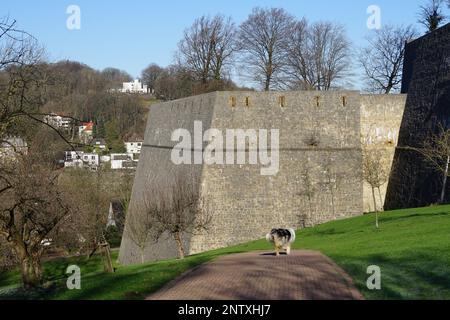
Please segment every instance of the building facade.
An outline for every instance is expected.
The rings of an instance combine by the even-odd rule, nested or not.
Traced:
[[[125,154],[112,154],[110,155],[111,159],[111,169],[114,170],[134,170],[137,168],[138,164],[138,160],[135,160],[133,154],[123,153]]]
[[[125,142],[125,146],[128,154],[140,154],[141,152],[143,141],[134,141],[132,142]]]
[[[44,118],[44,122],[56,128],[61,129],[70,130],[72,126],[73,120],[69,117],[64,115],[54,114],[49,114],[51,115],[46,115]]]
[[[65,157],[64,168],[84,168],[97,169],[100,165],[100,158],[98,154],[94,153],[86,153],[82,151],[65,151]]]
[[[123,86],[121,90],[119,90],[123,93],[145,94],[149,93],[148,86],[143,84],[142,83],[140,80],[137,79],[132,82],[127,82],[123,83]]]

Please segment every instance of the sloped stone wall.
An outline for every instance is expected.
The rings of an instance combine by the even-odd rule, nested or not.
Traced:
[[[332,220],[361,215],[364,211],[364,192],[362,174],[362,154],[361,135],[366,131],[372,112],[383,112],[383,116],[377,117],[376,126],[389,127],[389,112],[400,113],[404,102],[401,97],[377,97],[364,96],[352,91],[330,92],[218,92],[152,106],[128,215],[145,215],[145,198],[151,196],[149,189],[166,187],[176,173],[194,176],[201,194],[210,201],[214,213],[212,223],[207,233],[185,238],[185,244],[188,255],[258,239],[262,237],[273,228],[301,228],[316,225]],[[205,131],[210,128],[221,130],[234,129],[279,130],[279,170],[276,175],[266,176],[261,175],[261,165],[174,165],[170,160],[171,148],[176,144],[170,140],[174,130],[182,128],[193,132],[194,121],[200,121]],[[145,262],[177,257],[176,247],[171,239],[163,239],[156,244],[149,243],[145,251]],[[130,230],[126,227],[120,253],[120,263],[129,264],[141,262],[140,253],[130,236]]]

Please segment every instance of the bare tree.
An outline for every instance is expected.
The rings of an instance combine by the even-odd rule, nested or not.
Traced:
[[[335,162],[331,157],[331,154],[328,154],[324,167],[324,179],[323,184],[328,191],[330,195],[331,199],[331,203],[333,219],[336,219],[336,193],[338,186],[339,182],[338,179],[339,179],[338,175],[336,171]]]
[[[185,30],[183,38],[178,45],[180,64],[193,73],[202,84],[206,84],[210,79],[221,80],[224,76],[224,70],[231,58],[235,49],[235,27],[230,17],[229,19],[217,14],[214,18],[203,16],[195,20],[192,26]]]
[[[47,64],[43,63],[44,57],[44,50],[39,45],[36,39],[26,32],[18,29],[16,21],[8,18],[0,19],[0,142],[5,143],[8,138],[12,136],[19,136],[29,129],[29,127],[38,124],[51,129],[68,145],[73,149],[73,144],[66,138],[64,134],[50,124],[45,122],[43,118],[48,114],[44,114],[40,111],[47,100],[46,94],[48,94],[49,88],[54,80],[54,76]]]
[[[101,73],[104,83],[105,81],[108,88],[109,89],[115,89],[121,86],[123,82],[128,82],[132,80],[131,76],[126,72],[125,71],[114,68],[109,67],[109,68],[104,69]]]
[[[376,227],[379,228],[379,224],[378,213],[383,210],[382,207],[383,206],[381,192],[381,187],[387,183],[389,178],[389,172],[387,172],[386,167],[383,161],[384,156],[380,149],[374,148],[370,148],[366,146],[363,149],[363,175],[364,181],[370,185],[372,193],[374,208],[376,215]],[[376,190],[378,190],[380,203],[381,208],[379,209],[376,198]]]
[[[111,186],[107,179],[107,172],[103,169],[99,168],[95,173],[79,169],[65,172],[61,184],[67,192],[71,207],[74,212],[72,216],[72,224],[77,237],[81,240],[83,249],[88,250],[88,258],[92,257],[95,253],[99,251],[103,254],[104,258],[105,272],[114,272],[111,260],[110,253],[110,247],[106,239],[106,230],[110,200],[114,198],[114,194],[111,193]]]
[[[283,9],[277,8],[266,9],[258,8],[254,8],[248,19],[240,25],[238,35],[238,47],[242,55],[241,63],[251,76],[251,80],[260,85],[266,91],[284,85],[284,79],[286,68],[286,49],[289,36],[292,32],[295,21],[293,17]]]
[[[344,79],[349,75],[351,60],[350,48],[351,44],[347,37],[344,27],[340,25],[329,22],[320,22],[309,25],[305,19],[295,23],[295,26],[289,36],[289,40],[287,43],[287,60],[289,80],[290,86],[295,89],[299,88],[305,90],[329,90],[338,86],[339,82]]]
[[[212,214],[210,206],[206,199],[200,196],[194,184],[191,179],[180,176],[176,176],[171,188],[165,192],[159,192],[157,199],[157,209],[155,213],[155,239],[158,240],[165,234],[170,236],[175,242],[178,250],[180,260],[185,257],[184,240],[184,235],[189,234],[194,235],[208,230],[212,220]]]
[[[70,209],[66,201],[64,194],[58,184],[59,173],[47,163],[43,163],[40,155],[33,152],[28,154],[18,154],[13,158],[5,157],[1,158],[0,171],[0,234],[5,237],[12,247],[20,263],[23,283],[25,287],[35,287],[41,284],[42,278],[41,258],[45,248],[44,243],[51,240],[55,232],[63,223],[65,218],[69,217]]]
[[[155,223],[155,218],[158,214],[159,207],[155,201],[149,201],[147,198],[145,201],[145,211],[143,214],[135,212],[131,214],[127,219],[127,234],[132,242],[139,248],[140,252],[141,259],[141,263],[145,263],[145,250],[147,246],[154,238],[154,234],[153,234]]]
[[[445,193],[447,186],[447,181],[450,174],[450,129],[447,129],[440,125],[438,127],[438,132],[430,135],[428,139],[424,142],[422,148],[412,148],[418,152],[424,157],[425,161],[429,164],[442,175],[442,186],[440,200],[440,204],[444,203],[445,199]]]
[[[0,78],[0,141],[4,142],[5,138],[12,134],[16,133],[24,120],[30,120],[34,118],[33,114],[37,113],[42,103],[41,97],[42,95],[41,90],[42,82],[45,77],[42,73],[43,69],[40,65],[42,54],[42,50],[39,48],[35,39],[23,31],[17,29],[15,20],[14,22],[5,17],[0,23],[0,73],[3,75]]]
[[[135,176],[133,173],[124,171],[120,176],[120,183],[118,184],[117,191],[119,198],[119,200],[125,213],[128,212],[129,205],[131,201],[132,192],[134,181]]]
[[[155,83],[155,93],[157,97],[163,100],[172,100],[192,95],[194,84],[194,77],[191,72],[179,65],[172,65],[164,69],[164,70],[158,77]]]
[[[359,62],[364,70],[365,76],[367,83],[368,91],[373,92],[387,94],[400,89],[402,78],[403,64],[405,53],[405,43],[414,39],[417,35],[416,30],[411,26],[401,26],[385,25],[382,29],[375,31],[374,35],[367,38],[368,46],[362,49],[359,56]]]
[[[428,0],[427,4],[420,7],[419,16],[419,23],[426,27],[427,32],[431,32],[439,28],[446,19],[446,17],[443,12],[442,8],[445,0]]]
[[[143,70],[141,76],[143,83],[147,85],[151,93],[155,93],[155,89],[156,81],[160,75],[164,72],[164,68],[161,67],[156,64],[150,64],[147,68]]]
[[[308,205],[309,210],[308,214],[302,214],[299,216],[302,227],[305,228],[307,221],[309,217],[315,217],[315,211],[313,207],[314,199],[317,191],[313,183],[310,172],[311,168],[306,166],[301,173],[301,179],[302,189],[297,193],[297,197],[298,196],[306,198]]]
[[[293,88],[298,88],[304,90],[314,90],[316,87],[316,78],[312,64],[311,40],[308,22],[304,18],[300,21],[296,22],[289,36],[289,40],[287,43],[287,55],[286,55],[291,86]]]

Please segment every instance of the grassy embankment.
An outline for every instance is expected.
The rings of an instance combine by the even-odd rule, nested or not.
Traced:
[[[295,248],[318,250],[331,258],[351,275],[364,296],[369,299],[450,299],[450,205],[426,208],[404,210],[382,213],[380,220],[380,230],[374,228],[374,216],[370,215],[329,223],[299,232]],[[223,255],[256,250],[271,250],[271,246],[262,240],[239,246],[213,251],[189,257],[182,261],[171,260],[136,266],[117,266],[117,273],[109,275],[102,273],[102,265],[99,256],[87,261],[85,257],[55,260],[44,263],[46,279],[56,284],[53,289],[41,292],[23,294],[15,289],[20,281],[18,270],[0,275],[0,299],[15,298],[60,299],[142,299],[182,273],[198,265],[212,260]],[[65,287],[66,276],[65,271],[68,265],[80,265],[82,272],[82,290],[68,291]],[[382,291],[369,291],[366,287],[367,267],[371,265],[378,265],[382,271]]]

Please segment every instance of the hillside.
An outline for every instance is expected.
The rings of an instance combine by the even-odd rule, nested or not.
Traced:
[[[334,222],[298,232],[298,238],[295,248],[318,250],[331,258],[351,275],[366,299],[450,299],[450,206],[438,206],[427,208],[402,210],[383,213],[380,219],[380,230],[374,228],[374,216],[370,215]],[[45,269],[49,280],[56,280],[64,284],[64,271],[69,264],[77,264],[83,269],[82,291],[67,291],[58,286],[47,292],[35,293],[34,298],[55,299],[140,299],[155,291],[170,280],[191,268],[226,254],[259,250],[271,250],[270,245],[261,240],[240,246],[218,250],[186,258],[184,261],[167,261],[131,267],[119,267],[115,275],[106,275],[101,273],[101,264],[98,258],[86,262],[85,258],[64,259],[45,263]],[[14,289],[19,278],[17,272],[0,275],[0,299],[30,297],[29,294],[22,296]],[[369,265],[378,265],[382,272],[382,291],[369,291],[365,284],[368,277],[366,270]]]

